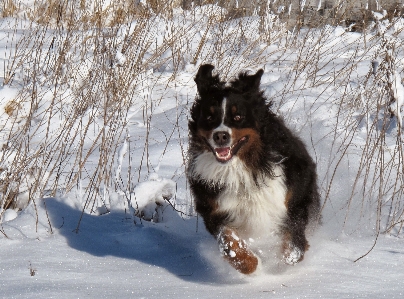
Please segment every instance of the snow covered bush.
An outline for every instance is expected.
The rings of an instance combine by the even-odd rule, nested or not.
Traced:
[[[164,210],[168,205],[169,200],[174,198],[176,186],[175,182],[165,179],[160,179],[156,174],[152,174],[148,181],[143,182],[139,184],[134,188],[133,195],[132,205],[135,209],[135,215],[143,219],[148,221],[159,222],[163,221],[163,214]]]

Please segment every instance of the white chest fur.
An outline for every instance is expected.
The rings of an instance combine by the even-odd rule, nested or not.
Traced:
[[[218,196],[218,210],[228,213],[230,222],[228,225],[237,230],[241,237],[246,238],[259,238],[267,236],[272,233],[277,232],[285,217],[287,212],[285,204],[286,189],[282,167],[278,165],[274,167],[274,178],[269,177],[259,178],[258,187],[251,174],[243,163],[237,156],[232,158],[232,160],[225,164],[218,163],[211,153],[207,152],[198,157],[190,169],[193,176],[196,176],[208,183],[218,183],[226,186],[225,191]]]

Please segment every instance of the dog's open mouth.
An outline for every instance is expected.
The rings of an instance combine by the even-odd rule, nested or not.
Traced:
[[[242,146],[244,144],[248,141],[248,136],[244,136],[237,142],[230,147],[228,147],[214,148],[213,150],[217,160],[222,163],[224,163],[230,160],[233,156],[237,154],[238,151]]]

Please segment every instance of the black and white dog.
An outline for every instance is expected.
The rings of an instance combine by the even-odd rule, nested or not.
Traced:
[[[319,219],[320,201],[316,179],[316,166],[301,140],[286,127],[282,119],[271,112],[271,102],[267,102],[260,88],[260,82],[263,70],[258,70],[256,74],[240,73],[237,78],[227,83],[212,73],[214,66],[207,64],[200,66],[195,79],[199,95],[191,108],[189,151],[187,174],[197,211],[203,218],[207,229],[218,241],[220,251],[233,267],[245,274],[254,273],[259,263],[259,258],[249,240],[264,242],[274,236],[281,236],[282,243],[280,247],[283,261],[292,265],[302,260],[309,246],[305,236],[308,223]]]

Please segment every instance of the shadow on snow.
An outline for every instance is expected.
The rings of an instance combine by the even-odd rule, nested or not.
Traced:
[[[212,237],[202,227],[196,233],[196,218],[184,220],[175,212],[170,212],[170,221],[163,223],[152,223],[144,221],[142,223],[136,218],[138,225],[134,225],[134,218],[122,212],[113,212],[100,216],[86,214],[50,197],[45,201],[53,229],[57,231],[67,239],[69,246],[77,250],[83,251],[95,256],[114,256],[127,259],[132,259],[147,264],[163,268],[180,278],[184,280],[205,283],[235,283],[234,279],[228,280],[226,275],[219,275],[211,261],[204,257],[201,251],[203,244],[210,244],[215,254],[219,254]],[[82,217],[78,231],[76,230],[80,217]],[[204,225],[200,222],[199,227]]]

